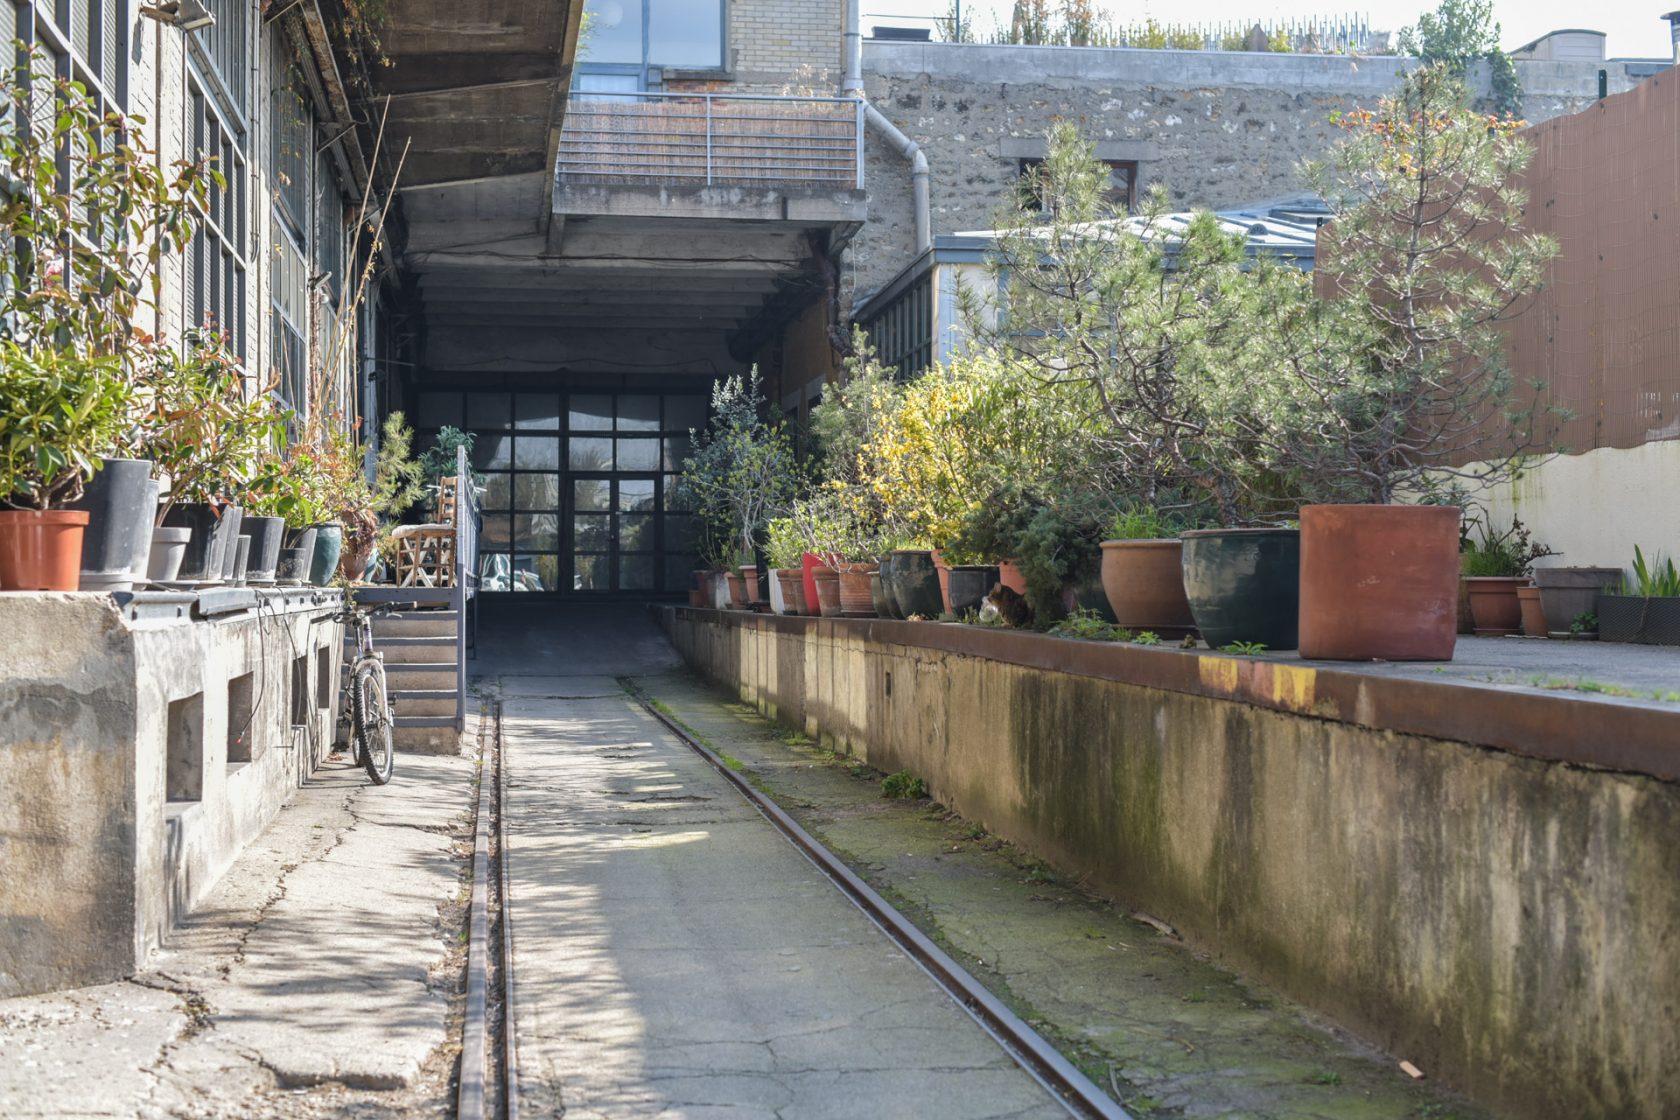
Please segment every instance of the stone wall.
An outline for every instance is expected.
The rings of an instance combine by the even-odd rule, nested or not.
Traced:
[[[343,628],[318,617],[341,600],[337,591],[251,592],[247,609],[206,621],[193,618],[195,595],[157,592],[123,608],[108,594],[0,593],[0,632],[8,635],[6,661],[0,671],[0,998],[105,982],[130,975],[268,823],[329,749],[335,728]]]
[[[1671,766],[1634,774],[1622,746],[1660,758],[1680,726],[1680,713],[1552,696],[1536,697],[1235,658],[1074,642],[1035,635],[923,624],[782,618],[665,607],[660,620],[689,665],[779,720],[854,753],[882,771],[908,769],[926,780],[935,798],[1109,897],[1169,922],[1193,945],[1287,993],[1491,1107],[1525,1117],[1672,1118],[1680,1107],[1680,785]]]
[[[1043,139],[1053,120],[1071,120],[1100,145],[1102,158],[1138,160],[1140,186],[1163,182],[1177,206],[1232,206],[1300,192],[1299,161],[1320,155],[1338,136],[1330,115],[1374,100],[1393,89],[1409,59],[1305,55],[865,42],[866,94],[879,109],[922,146],[930,165],[933,227],[936,235],[991,227],[1018,179],[1018,160]],[[913,212],[906,164],[877,137],[871,137],[866,160],[871,218],[847,251],[851,296],[862,298],[890,279],[914,257]],[[1577,111],[1597,98],[1599,69],[1607,69],[1611,93],[1631,88],[1635,79],[1623,64],[1518,62],[1527,116],[1533,122]],[[1475,73],[1472,80],[1485,89],[1486,73]]]

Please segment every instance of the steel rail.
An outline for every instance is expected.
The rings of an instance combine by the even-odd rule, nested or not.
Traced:
[[[483,1120],[485,1113],[485,1092],[488,1038],[485,1027],[487,999],[488,917],[487,909],[491,773],[485,768],[491,764],[490,744],[481,747],[473,858],[473,882],[470,907],[467,973],[467,990],[462,1039],[462,1051],[457,1097],[457,1120]]]
[[[502,733],[502,703],[499,698],[493,702],[496,752],[497,827],[500,878],[499,915],[501,933],[503,1014],[502,1061],[504,1120],[519,1120],[520,1109],[516,1038],[513,935],[511,920],[509,877],[509,850],[507,840],[507,768]]]
[[[620,677],[620,683],[645,710],[720,774],[987,1032],[1019,1066],[1045,1088],[1072,1116],[1102,1120],[1131,1120],[1131,1116],[1044,1039],[786,813],[677,722],[654,706],[633,680]]]

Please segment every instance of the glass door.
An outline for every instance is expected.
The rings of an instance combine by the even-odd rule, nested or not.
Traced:
[[[656,590],[657,562],[659,555],[659,476],[580,474],[571,475],[571,590],[578,592],[650,592]]]

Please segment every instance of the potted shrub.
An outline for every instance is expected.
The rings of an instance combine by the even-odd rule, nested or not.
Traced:
[[[1449,479],[1474,488],[1509,478],[1543,443],[1546,416],[1538,386],[1518,386],[1505,361],[1501,324],[1525,310],[1557,246],[1525,226],[1526,194],[1513,184],[1531,154],[1514,121],[1493,120],[1468,108],[1465,89],[1444,66],[1426,64],[1408,73],[1398,94],[1339,119],[1348,135],[1310,175],[1336,214],[1321,234],[1316,300],[1303,280],[1264,288],[1266,330],[1256,335],[1256,350],[1286,375],[1273,387],[1290,421],[1273,433],[1257,423],[1250,434],[1280,479],[1299,483],[1309,503],[1301,509],[1300,653],[1309,659],[1450,660],[1457,632],[1460,511],[1452,506],[1399,505],[1438,490]]]
[[[64,508],[80,497],[86,480],[99,468],[98,452],[111,447],[127,419],[128,388],[117,360],[47,347],[34,351],[12,342],[0,342],[0,400],[5,401],[0,427],[0,590],[78,590],[86,512]]]
[[[806,608],[803,584],[802,559],[806,549],[804,541],[793,518],[789,516],[769,520],[766,530],[766,556],[771,567],[769,587],[769,594],[772,611],[777,614],[800,615],[810,613]]]
[[[1607,590],[1598,598],[1597,622],[1599,638],[1604,641],[1660,645],[1680,645],[1680,573],[1672,559],[1657,555],[1648,563],[1641,549],[1636,546],[1632,582],[1624,579],[1613,591]]]
[[[1526,585],[1535,559],[1554,554],[1548,547],[1533,541],[1529,530],[1515,517],[1509,527],[1497,534],[1484,525],[1478,539],[1472,540],[1463,554],[1461,568],[1468,590],[1475,631],[1479,636],[1501,636],[1520,632],[1523,628],[1523,613],[1518,591]]]
[[[1181,638],[1195,632],[1195,622],[1185,590],[1183,544],[1178,535],[1179,529],[1151,508],[1124,511],[1114,517],[1101,544],[1103,587],[1118,626],[1129,630],[1152,632],[1164,639]]]

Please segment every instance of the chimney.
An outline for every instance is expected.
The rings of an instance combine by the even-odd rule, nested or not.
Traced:
[[[1665,14],[1662,18],[1669,22],[1671,31],[1672,56],[1675,63],[1680,66],[1680,9]]]

